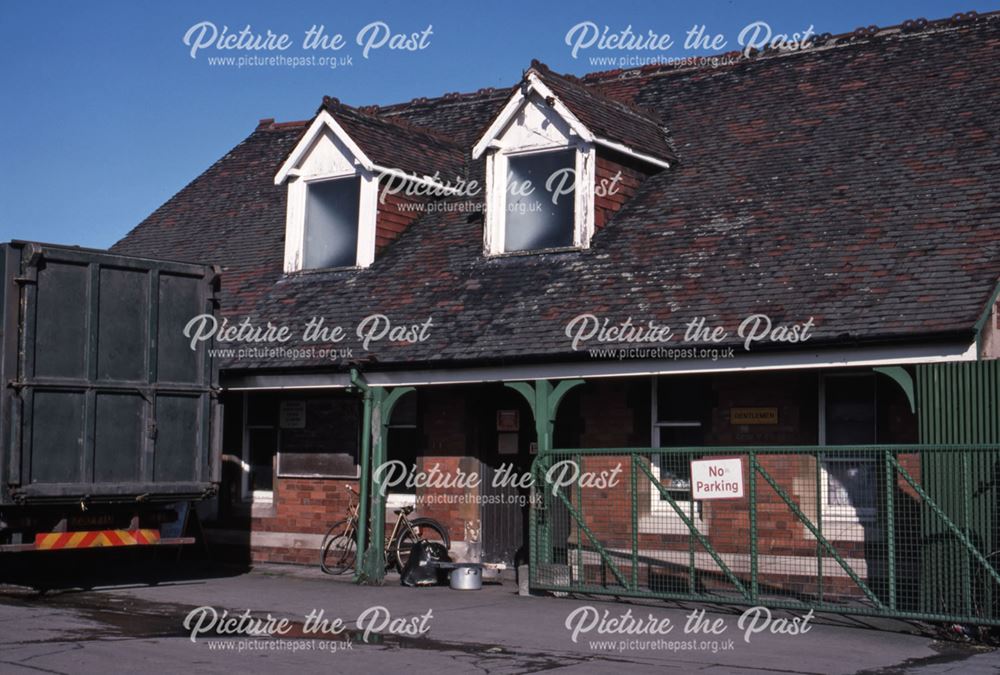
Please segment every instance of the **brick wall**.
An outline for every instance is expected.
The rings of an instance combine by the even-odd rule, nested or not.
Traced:
[[[818,431],[817,373],[724,374],[713,376],[708,395],[705,435],[707,445],[815,445]],[[595,379],[568,394],[560,411],[556,435],[569,447],[649,447],[651,440],[651,388],[649,378]],[[435,465],[443,476],[467,475],[481,470],[475,437],[481,408],[493,410],[495,393],[482,386],[427,387],[420,391],[420,447],[417,453],[418,468],[426,473]],[[346,512],[348,495],[343,486],[357,481],[278,478],[271,515],[254,517],[243,526],[255,533],[319,536]],[[582,509],[587,526],[607,545],[625,548],[632,542],[630,465],[620,457],[597,456],[584,459],[581,469],[595,476],[607,475],[621,463],[618,486],[610,489],[594,487],[573,490],[574,505]],[[817,543],[775,491],[758,478],[758,535],[761,555],[812,557]],[[455,542],[463,540],[466,522],[479,520],[478,488],[417,488],[417,516],[433,517],[444,524]],[[746,552],[749,523],[746,500],[702,502],[700,517],[712,546],[724,553]],[[760,461],[811,519],[816,519],[816,458],[805,455],[762,456]],[[674,528],[657,529],[666,516],[652,516],[654,490],[643,472],[637,473],[640,530],[638,535],[641,548],[686,551],[689,544],[687,534]],[[912,442],[916,424],[903,395],[886,386],[882,403],[884,422],[891,430],[881,442]],[[313,564],[318,552],[310,547],[261,547],[253,549],[252,559]],[[733,425],[729,419],[732,407],[773,407],[778,409],[777,425]],[[864,557],[864,541],[847,539],[835,542],[841,554],[851,557]],[[907,469],[919,476],[919,463],[909,455],[902,460]],[[564,535],[572,543],[579,536],[574,526]],[[521,426],[531,427],[527,416]]]
[[[595,230],[602,228],[610,219],[635,193],[647,174],[624,159],[602,150],[597,152],[595,187]]]
[[[387,194],[383,200],[380,191],[376,220],[376,255],[398,237],[423,212],[415,208],[408,210],[403,205],[414,205],[420,203],[416,200],[399,194]]]
[[[814,446],[818,439],[818,374],[813,372],[792,373],[716,375],[711,381],[705,440],[707,446],[783,445]],[[758,478],[758,550],[763,559],[759,578],[762,585],[801,592],[816,592],[815,557],[817,542],[787,504],[762,478]],[[596,477],[621,465],[621,482],[614,489],[580,488],[573,491],[573,505],[583,513],[585,523],[605,546],[629,551],[633,534],[630,466],[623,456],[585,457],[580,469]],[[625,381],[610,381],[585,387],[580,406],[585,425],[582,447],[648,446],[648,442],[636,442],[650,423],[648,415],[639,419],[650,400],[629,407]],[[713,547],[722,554],[748,554],[750,526],[747,498],[702,502],[699,522]],[[638,536],[640,551],[688,552],[689,538],[668,504],[658,517],[650,515],[654,489],[645,474],[637,470]],[[817,466],[815,457],[801,454],[760,455],[760,463],[811,521],[818,520]],[[890,384],[880,388],[880,443],[907,443],[915,441],[916,424],[903,392]],[[864,537],[880,536],[877,530],[827,520],[824,531],[840,555],[859,561],[870,560],[872,540]],[[733,407],[773,407],[778,409],[777,425],[740,425],[731,423],[730,412]],[[831,559],[826,560],[826,593],[852,595],[861,593]],[[727,584],[709,562],[698,584]],[[897,538],[915,537],[914,523],[897,520]],[[581,538],[586,546],[589,540],[571,522],[566,541],[573,547]],[[919,472],[919,459],[914,455],[904,455],[900,462],[909,470]],[[610,572],[588,565],[585,574],[593,580],[602,575],[610,579]],[[911,492],[902,485],[897,493],[897,505]],[[749,464],[744,454],[744,486],[748,484]],[[627,559],[622,562],[624,573],[629,574]],[[695,546],[697,554],[705,554],[703,547]],[[647,579],[645,567],[639,577]],[[668,515],[676,524],[668,525]]]

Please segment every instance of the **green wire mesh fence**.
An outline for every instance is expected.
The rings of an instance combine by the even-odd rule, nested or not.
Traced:
[[[1000,445],[940,446],[873,446],[686,448],[653,448],[557,450],[538,457],[533,468],[536,490],[531,513],[531,586],[543,590],[727,603],[963,623],[1000,624],[1000,543],[997,480],[1000,469]],[[738,475],[726,475],[727,485],[703,470],[722,459],[738,461]]]

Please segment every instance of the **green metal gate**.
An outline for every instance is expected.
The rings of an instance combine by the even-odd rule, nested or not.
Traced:
[[[953,622],[1000,625],[996,484],[1000,465],[997,363],[920,367],[916,370],[921,442],[913,445],[560,449],[540,453],[533,468],[536,490],[531,517],[531,587],[541,590],[728,603]],[[744,495],[738,499],[694,500],[686,469],[694,459],[740,459]]]
[[[968,363],[923,365],[917,368],[917,399],[920,443],[932,444],[1000,444],[1000,415],[998,411],[1000,391],[1000,360]],[[977,549],[985,553],[992,564],[997,565],[998,521],[997,461],[995,456],[957,452],[932,454],[921,466],[922,479],[928,493],[948,517]],[[940,519],[924,519],[923,526],[921,593],[923,607],[959,608],[964,613],[981,605],[988,605],[994,618],[1000,612],[995,603],[1000,599],[993,585],[983,583],[970,547],[941,524]]]

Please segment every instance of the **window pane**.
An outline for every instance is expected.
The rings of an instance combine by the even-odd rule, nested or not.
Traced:
[[[303,268],[313,269],[356,265],[360,192],[360,178],[341,179],[311,183],[307,186]]]
[[[875,423],[875,377],[867,375],[861,376],[833,376],[825,378],[826,420],[826,444],[831,445],[867,445],[876,443]]]
[[[710,382],[705,376],[664,376],[657,379],[657,422],[691,422],[696,421],[707,422],[712,404],[710,397]]]
[[[876,505],[877,486],[875,466],[873,462],[860,459],[846,460],[824,461],[824,466],[828,474],[827,495],[827,501],[830,506],[853,507],[860,510],[865,509],[874,509]]]
[[[690,481],[690,462],[693,458],[689,452],[682,454],[660,454],[660,480],[663,486],[669,490],[680,491],[689,491],[691,486]],[[704,445],[704,431],[702,427],[660,427],[660,447],[699,447]],[[660,494],[660,499],[665,501],[664,497]]]
[[[251,476],[250,481],[251,489],[264,491],[273,489],[273,462],[277,447],[277,429],[251,429],[248,433],[249,456],[251,468]]]
[[[278,422],[278,396],[271,393],[256,392],[247,394],[247,425],[255,427],[272,426],[277,426]]]
[[[360,441],[361,417],[361,400],[354,396],[346,395],[334,397],[309,397],[304,399],[305,409],[304,426],[293,428],[286,427],[282,429],[282,441],[281,452],[286,453],[321,453],[342,454],[353,460],[357,457]]]
[[[575,151],[571,150],[508,158],[507,209],[506,214],[505,251],[516,251],[571,246],[573,242],[575,191]]]

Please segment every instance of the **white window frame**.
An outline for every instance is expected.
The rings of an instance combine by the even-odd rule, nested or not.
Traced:
[[[639,522],[639,532],[644,533],[671,534],[685,535],[691,533],[688,527],[669,503],[661,497],[659,490],[651,485],[649,513],[641,516]],[[658,377],[654,375],[651,379],[651,447],[656,448],[661,447],[660,428],[702,426],[701,421],[689,421],[673,420],[661,422],[658,418]],[[692,521],[703,535],[708,532],[708,521],[704,517],[701,503],[695,500],[679,498],[673,499],[686,515],[693,516]],[[661,481],[659,462],[654,460],[651,464],[651,471],[657,482]]]
[[[309,186],[322,182],[360,177],[357,247],[355,265],[349,267],[364,268],[370,266],[374,260],[376,232],[378,189],[378,180],[373,172],[357,167],[355,171],[289,178],[284,261],[285,273],[297,272],[306,269],[323,269],[321,268],[304,268],[304,240],[307,211],[307,193]]]
[[[574,152],[574,227],[572,249],[584,249],[589,247],[594,228],[594,191],[596,154],[593,144],[579,141],[564,144],[535,147],[495,149],[488,154],[486,162],[486,183],[487,197],[484,236],[484,255],[523,254],[535,252],[526,250],[508,251],[506,247],[507,195],[508,189],[509,157],[523,157],[570,150]],[[538,249],[543,251],[552,249]]]
[[[830,474],[821,462],[820,471],[821,488],[820,513],[824,522],[834,525],[834,533],[827,537],[837,540],[861,541],[865,539],[865,528],[870,527],[875,523],[877,516],[877,508],[860,508],[852,506],[835,505],[829,504]],[[819,411],[819,446],[827,446],[826,393],[826,383],[828,379],[847,377],[868,377],[869,373],[820,373],[818,403]],[[874,384],[874,391],[872,404],[874,408],[874,423],[873,436],[877,441],[878,397],[877,378],[871,373]],[[843,458],[823,458],[823,462],[858,462],[859,458]],[[863,459],[859,461],[877,461]]]
[[[388,170],[373,163],[357,145],[330,113],[324,110],[318,113],[303,136],[277,172],[274,181],[279,186],[288,181],[288,193],[285,230],[284,271],[290,273],[303,271],[303,251],[306,209],[306,192],[309,183],[357,176],[361,178],[356,268],[369,267],[374,262],[378,198],[378,176]],[[343,154],[353,168],[346,170],[304,174],[300,168],[309,157],[318,138],[329,131],[342,145],[345,150]]]
[[[504,228],[506,211],[507,167],[506,157],[519,151],[540,151],[576,148],[576,185],[573,248],[585,249],[589,247],[594,230],[596,159],[596,146],[600,146],[663,169],[669,168],[670,164],[666,159],[655,157],[593,133],[573,113],[543,80],[535,69],[531,68],[505,105],[472,149],[472,159],[486,156],[486,215],[484,231],[484,256],[505,254]],[[531,146],[515,147],[504,146],[501,138],[525,107],[533,104],[550,108],[566,125],[568,142],[554,143],[541,132],[537,138],[545,139]],[[509,254],[524,254],[532,251],[516,251]]]

